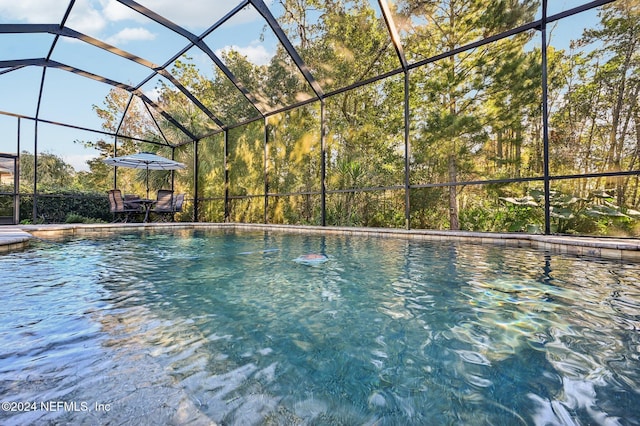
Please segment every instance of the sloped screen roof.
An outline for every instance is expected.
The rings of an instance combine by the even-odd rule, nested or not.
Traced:
[[[0,111],[45,121],[95,129],[99,124],[92,115],[92,106],[101,103],[113,87],[119,87],[132,94],[157,116],[168,121],[181,130],[185,140],[198,139],[208,133],[256,119],[279,110],[321,98],[324,94],[401,68],[403,60],[401,47],[395,61],[382,61],[384,51],[393,51],[392,35],[397,33],[395,29],[365,46],[353,45],[363,38],[345,36],[344,45],[335,47],[345,63],[329,64],[305,51],[306,37],[304,26],[313,27],[333,5],[329,2],[314,2],[299,10],[287,9],[282,2],[257,0],[210,2],[206,0],[185,0],[178,2],[167,0],[114,0],[97,2],[88,0],[4,1],[0,3],[0,88],[4,94],[0,103]],[[225,78],[234,88],[234,105],[245,105],[230,112],[227,99],[200,98],[196,90],[181,80],[180,68],[185,61],[193,63],[199,72],[209,78]],[[206,129],[195,129],[164,111],[155,100],[158,84],[171,88],[199,115],[209,121]],[[294,80],[296,84],[284,84],[280,87],[267,87],[259,74],[249,73],[229,56],[241,54],[256,67],[276,64],[284,80]],[[386,2],[349,2],[344,7],[368,8],[372,26],[385,22],[392,25],[393,19]],[[347,80],[342,73],[332,72],[333,67],[353,66],[354,72]]]
[[[289,2],[272,0],[215,1],[203,0],[26,0],[20,1],[0,0],[0,112],[91,129],[99,129],[101,125],[93,111],[94,106],[102,103],[114,86],[133,94],[131,109],[148,110],[155,120],[164,120],[179,130],[171,144],[186,143],[294,106],[320,99],[333,93],[403,71],[436,56],[443,51],[428,51],[412,42],[411,35],[420,31],[425,13],[414,13],[416,7],[434,9],[433,20],[446,2],[422,2],[378,0]],[[521,19],[509,17],[509,26],[485,26],[482,33],[468,35],[467,46],[510,31],[519,32],[536,28],[531,18],[541,18],[541,3],[533,0],[515,0],[511,2],[493,2],[508,11],[528,9]],[[195,126],[163,109],[158,101],[159,87],[168,88],[202,125]],[[224,94],[215,94],[194,86],[185,64],[191,64],[206,80],[224,79],[229,88]],[[586,2],[573,0],[549,7],[549,11],[557,14]],[[325,41],[331,45],[323,51],[332,52],[328,57],[307,46]],[[433,46],[442,46],[444,34],[421,34],[421,38],[434,37]],[[327,26],[328,19],[341,21]],[[283,82],[274,87],[273,81]],[[239,55],[245,60],[234,60]]]

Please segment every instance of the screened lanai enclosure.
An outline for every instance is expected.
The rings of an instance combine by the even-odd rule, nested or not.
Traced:
[[[0,222],[62,222],[74,219],[110,220],[106,192],[113,187],[140,194],[144,183],[139,171],[110,167],[101,161],[107,157],[150,151],[189,165],[184,171],[152,173],[151,189],[169,188],[188,195],[179,221],[232,222],[617,236],[640,236],[640,1],[573,0],[357,0],[353,1],[259,0],[212,2],[205,0],[98,0],[0,1],[0,9]]]

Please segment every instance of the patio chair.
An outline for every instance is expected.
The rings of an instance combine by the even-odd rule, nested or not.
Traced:
[[[174,213],[181,212],[182,212],[182,209],[184,201],[185,194],[182,193],[175,196],[174,201],[174,205],[173,207]]]
[[[122,222],[127,222],[136,214],[141,212],[140,207],[130,207],[126,205],[120,189],[114,189],[108,191],[110,206],[110,210],[114,217],[114,222],[117,222],[119,220]]]
[[[162,190],[158,190],[157,196],[157,200],[154,207],[150,211],[158,215],[161,221],[166,221],[171,219],[174,211],[173,198],[173,191],[169,190],[164,190],[160,189]]]

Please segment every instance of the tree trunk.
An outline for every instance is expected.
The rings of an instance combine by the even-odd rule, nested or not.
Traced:
[[[450,223],[450,230],[459,230],[458,206],[457,205],[457,188],[455,184],[457,180],[457,167],[455,159],[455,154],[449,154],[449,179],[451,184],[449,187],[449,201]]]
[[[514,177],[519,178],[521,177],[521,170],[522,148],[522,131],[517,129],[515,136],[516,136],[515,141],[516,145],[515,150],[515,172]]]
[[[497,133],[496,159],[497,170],[501,170],[503,163],[503,135],[501,130],[498,130]]]

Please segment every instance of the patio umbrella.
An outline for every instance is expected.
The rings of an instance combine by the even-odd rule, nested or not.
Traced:
[[[111,166],[139,169],[146,169],[146,180],[147,198],[149,198],[149,181],[148,183],[149,170],[177,170],[187,167],[183,164],[152,153],[144,152],[135,154],[104,159],[103,162]]]

